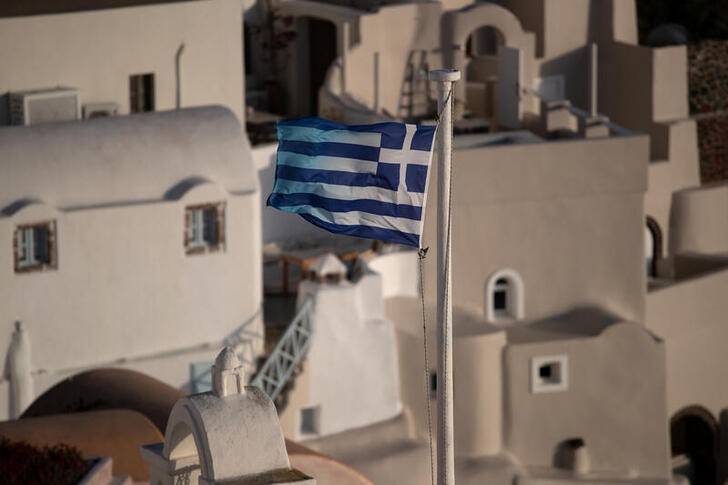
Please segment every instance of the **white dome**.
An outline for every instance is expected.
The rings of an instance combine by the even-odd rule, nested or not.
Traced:
[[[0,128],[0,210],[7,213],[12,204],[24,199],[37,199],[59,209],[175,199],[179,196],[180,186],[192,178],[204,176],[232,193],[248,192],[257,189],[257,177],[243,130],[235,115],[226,108],[215,106],[78,121]]]

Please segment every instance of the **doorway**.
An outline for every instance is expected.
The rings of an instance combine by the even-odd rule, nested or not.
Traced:
[[[304,16],[296,19],[297,42],[296,67],[296,82],[290,87],[294,109],[290,115],[298,117],[317,116],[319,107],[319,91],[325,80],[328,71],[337,56],[337,27],[333,22],[317,18]]]
[[[712,485],[716,483],[717,457],[719,432],[717,423],[709,411],[699,406],[691,406],[682,410],[672,417],[670,424],[671,446],[673,465],[673,471],[687,477],[692,485]]]

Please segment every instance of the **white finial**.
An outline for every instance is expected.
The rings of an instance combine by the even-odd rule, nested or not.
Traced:
[[[239,360],[232,348],[226,347],[219,353],[211,370],[212,376],[212,391],[219,397],[223,397],[235,394],[244,394],[244,372]]]
[[[18,418],[21,414],[34,400],[33,381],[31,370],[31,349],[29,336],[21,321],[16,321],[11,343],[9,350],[8,360],[10,383],[10,413],[13,418]]]

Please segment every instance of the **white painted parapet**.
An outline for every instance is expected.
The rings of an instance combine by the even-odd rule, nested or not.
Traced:
[[[142,447],[142,456],[150,465],[150,483],[157,485],[172,485],[176,483],[196,483],[207,485],[233,481],[242,485],[262,483],[277,484],[298,484],[315,485],[315,480],[299,471],[291,468],[275,408],[272,402],[264,392],[253,386],[243,387],[243,369],[232,348],[224,348],[218,356],[212,369],[213,390],[209,392],[192,395],[181,399],[176,403],[170,415],[165,436],[165,442]]]
[[[365,261],[366,268],[380,275],[382,282],[382,298],[407,297],[419,298],[418,256],[416,251],[399,251],[376,256]]]
[[[393,323],[385,318],[382,294],[382,278],[376,273],[366,271],[354,281],[323,282],[307,279],[301,282],[298,289],[299,306],[310,296],[313,300],[312,320],[315,333],[302,374],[293,389],[289,404],[282,417],[287,435],[295,440],[306,441],[381,422],[395,417],[402,412],[397,369],[397,348]]]

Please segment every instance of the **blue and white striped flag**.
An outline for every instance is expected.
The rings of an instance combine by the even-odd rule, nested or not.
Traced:
[[[419,247],[435,126],[422,126],[390,122],[368,125],[348,126],[317,117],[277,123],[278,147],[275,183],[267,204],[281,210],[299,214],[308,221],[330,232],[403,244]]]

